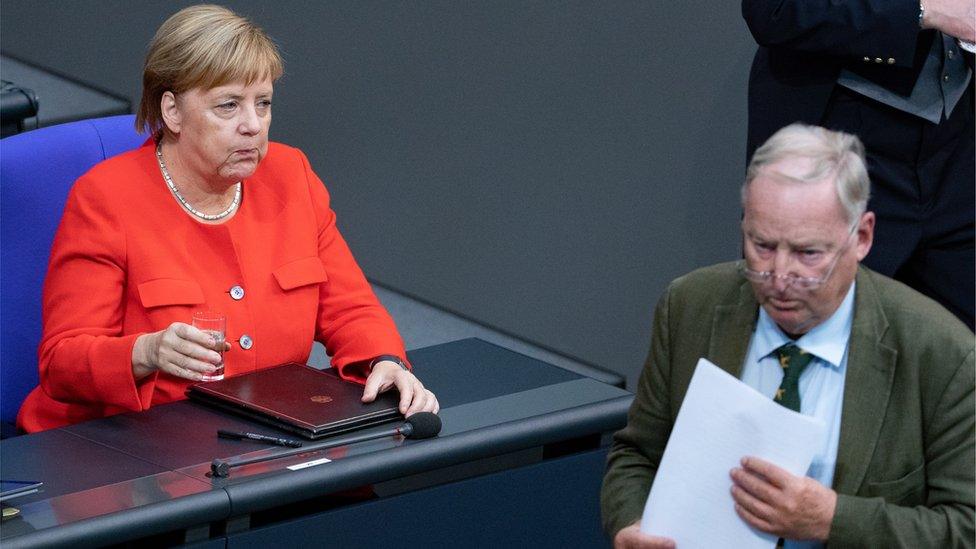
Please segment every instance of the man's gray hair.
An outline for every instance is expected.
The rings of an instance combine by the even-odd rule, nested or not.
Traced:
[[[775,173],[782,180],[800,183],[815,182],[830,178],[834,180],[840,202],[846,210],[849,224],[855,223],[866,210],[870,192],[870,183],[867,171],[863,144],[857,136],[799,123],[794,123],[779,130],[756,150],[748,167],[745,181],[741,188],[743,207],[749,184],[770,165],[789,158],[807,158],[812,161],[810,171],[797,178]]]

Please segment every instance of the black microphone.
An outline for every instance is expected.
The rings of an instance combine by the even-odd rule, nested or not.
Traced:
[[[411,439],[424,439],[433,437],[439,434],[442,426],[441,419],[436,414],[429,412],[420,412],[410,416],[404,423],[393,429],[375,433],[360,434],[354,436],[338,438],[323,442],[249,458],[235,457],[224,459],[214,459],[211,464],[211,471],[214,477],[228,477],[231,468],[280,458],[373,440],[389,436],[401,435]]]
[[[398,434],[411,439],[424,439],[433,437],[438,435],[442,427],[442,423],[439,416],[430,412],[420,412],[412,415],[396,430]]]

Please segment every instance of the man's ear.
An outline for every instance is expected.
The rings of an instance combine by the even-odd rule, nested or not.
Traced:
[[[857,236],[856,249],[858,261],[862,260],[868,255],[873,243],[873,235],[876,218],[874,212],[865,212],[862,216],[857,229]]]
[[[171,133],[179,135],[182,121],[182,115],[174,93],[170,91],[165,91],[162,96],[160,102],[161,115],[165,126]]]

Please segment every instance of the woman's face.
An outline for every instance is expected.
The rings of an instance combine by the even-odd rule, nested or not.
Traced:
[[[269,78],[246,85],[241,82],[205,89],[196,88],[175,95],[167,91],[162,100],[164,118],[170,131],[177,136],[177,146],[180,164],[197,176],[210,181],[221,180],[228,183],[234,183],[251,176],[267,152],[273,84]]]

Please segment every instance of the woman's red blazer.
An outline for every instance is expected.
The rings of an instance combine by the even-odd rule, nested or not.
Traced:
[[[300,150],[273,142],[254,174],[244,181],[242,203],[232,219],[220,225],[201,224],[189,216],[174,199],[161,176],[151,140],[140,148],[100,163],[74,183],[53,246],[43,293],[43,333],[39,351],[40,386],[27,397],[18,416],[18,425],[29,433],[181,399],[189,381],[158,372],[136,382],[131,363],[133,343],[139,335],[162,330],[174,322],[190,323],[194,310],[213,310],[225,313],[231,350],[225,353],[226,374],[231,376],[292,361],[306,362],[315,339],[323,343],[342,377],[364,382],[364,361],[385,353],[405,357],[404,346],[392,320],[376,298],[338,230],[327,191]]]

